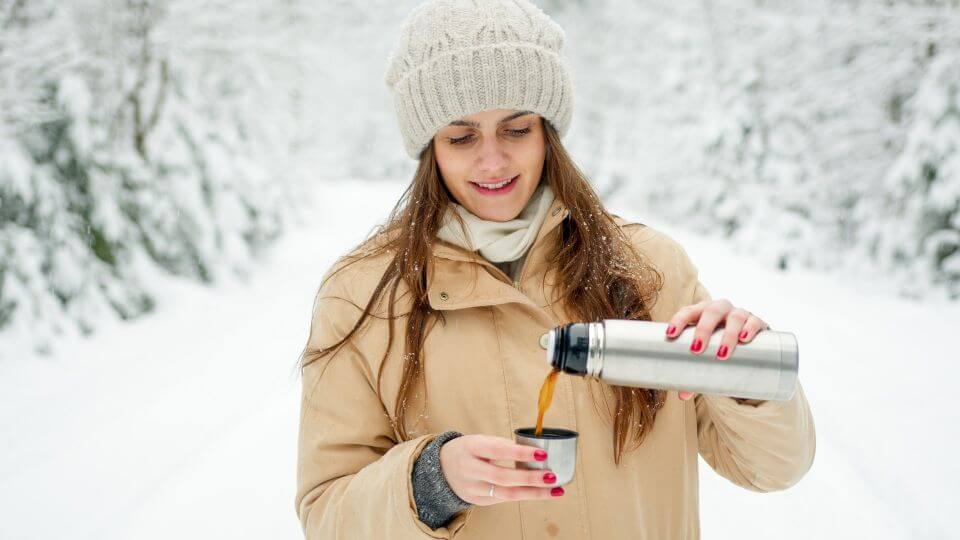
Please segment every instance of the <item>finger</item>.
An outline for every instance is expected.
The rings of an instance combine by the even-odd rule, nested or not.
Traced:
[[[480,460],[473,460],[464,472],[466,476],[499,486],[511,487],[518,486],[548,487],[556,483],[556,476],[551,470],[527,470],[499,466]]]
[[[489,436],[477,439],[472,445],[467,447],[473,455],[480,458],[495,460],[530,461],[545,461],[547,457],[547,452],[542,449],[526,445],[520,445],[506,438]]]
[[[679,391],[678,394],[679,399],[683,401],[686,401],[692,398],[697,394],[693,392],[681,391]]]
[[[740,308],[734,308],[728,314],[724,323],[724,329],[716,355],[718,359],[725,360],[732,356],[735,349],[738,343],[738,337],[750,316],[749,312]]]
[[[697,323],[690,349],[695,354],[700,354],[708,349],[710,337],[711,337],[719,323],[722,322],[733,307],[731,303],[725,299],[719,299],[709,303],[703,310]]]
[[[768,324],[758,317],[751,314],[739,334],[738,338],[740,342],[745,343],[750,341],[760,332],[770,328]]]
[[[686,326],[693,324],[698,320],[703,309],[710,302],[705,300],[696,304],[692,304],[681,308],[671,317],[666,330],[666,335],[671,338],[679,336],[683,331]]]
[[[496,486],[494,490],[494,498],[488,497],[489,491],[489,484],[481,482],[476,484],[474,495],[479,498],[490,503],[536,499],[548,499],[563,495],[564,489],[560,487],[545,488],[518,486],[512,487]],[[556,493],[559,495],[552,495]]]

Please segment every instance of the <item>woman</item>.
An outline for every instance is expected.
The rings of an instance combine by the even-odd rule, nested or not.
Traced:
[[[671,322],[666,340],[693,331],[695,352],[725,358],[768,326],[763,320],[726,300],[712,300],[683,248],[662,232],[608,213],[561,145],[572,115],[571,82],[561,51],[564,32],[538,8],[523,0],[425,2],[407,18],[387,73],[406,150],[419,164],[411,185],[378,233],[342,258],[325,274],[315,303],[309,338],[302,356],[303,394],[300,424],[297,511],[307,538],[455,538],[470,539],[597,538],[699,538],[697,453],[718,473],[750,491],[775,491],[794,485],[810,469],[816,448],[813,418],[801,387],[790,401],[763,401],[613,386],[577,377],[560,377],[544,425],[573,429],[580,433],[575,480],[560,489],[551,473],[513,469],[513,462],[545,459],[541,450],[513,443],[512,430],[535,424],[538,390],[549,369],[537,340],[548,329],[571,322],[617,318]],[[710,341],[714,328],[725,327],[720,343]]]

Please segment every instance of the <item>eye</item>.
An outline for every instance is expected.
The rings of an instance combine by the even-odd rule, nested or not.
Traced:
[[[468,135],[463,137],[457,138],[448,138],[448,139],[450,143],[455,145],[457,144],[461,144],[468,140],[472,136]]]
[[[527,127],[528,128],[516,129],[507,129],[506,132],[510,133],[512,136],[521,137],[525,135],[530,132],[531,128]],[[472,135],[468,135],[458,138],[448,138],[449,142],[455,145],[464,143],[468,141],[472,138]]]

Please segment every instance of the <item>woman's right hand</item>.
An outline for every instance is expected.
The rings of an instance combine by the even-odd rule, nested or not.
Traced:
[[[485,506],[507,501],[550,498],[563,495],[563,487],[551,487],[557,478],[550,470],[527,470],[499,466],[489,462],[502,460],[523,461],[544,461],[547,457],[546,452],[539,448],[518,444],[507,438],[478,434],[459,436],[443,444],[440,451],[440,467],[452,490],[463,500],[472,504]],[[495,486],[493,498],[488,496],[491,483]]]

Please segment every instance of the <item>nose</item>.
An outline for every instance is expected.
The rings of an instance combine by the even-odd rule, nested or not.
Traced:
[[[492,138],[486,137],[482,142],[479,153],[478,160],[478,168],[485,173],[494,174],[505,173],[509,160],[507,155],[502,146],[502,144],[496,137]]]

